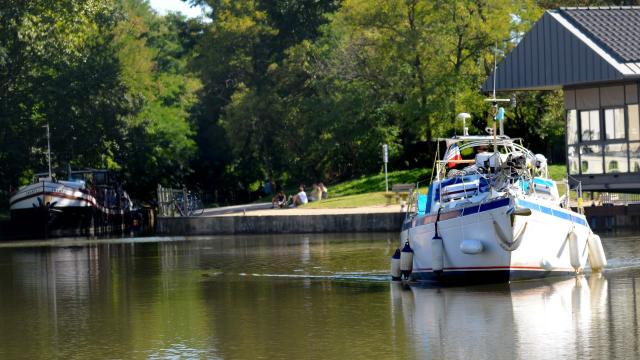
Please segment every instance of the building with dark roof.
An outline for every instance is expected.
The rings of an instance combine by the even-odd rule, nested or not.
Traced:
[[[511,53],[500,62],[495,73],[491,75],[481,89],[487,92],[493,90],[494,75],[497,91],[562,89],[564,93],[564,105],[566,117],[567,170],[575,182],[581,181],[584,190],[605,191],[640,192],[640,113],[639,109],[640,61],[640,7],[590,7],[586,8],[563,8],[546,12],[522,39]]]

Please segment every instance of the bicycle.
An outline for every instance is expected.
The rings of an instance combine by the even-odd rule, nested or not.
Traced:
[[[202,202],[199,196],[190,192],[187,192],[186,197],[186,202],[182,193],[174,195],[173,202],[175,208],[180,215],[181,216],[197,216],[201,215],[204,211],[204,207]]]

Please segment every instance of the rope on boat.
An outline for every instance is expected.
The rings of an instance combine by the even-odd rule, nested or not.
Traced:
[[[435,235],[431,241],[431,251],[432,271],[438,274],[442,272],[444,268],[444,246],[442,237],[440,237],[438,230],[438,222],[440,218],[440,214],[442,208],[440,207],[437,212],[435,224]]]
[[[525,222],[523,226],[513,238],[513,241],[509,241],[507,236],[505,234],[502,229],[497,222],[493,219],[493,223],[497,236],[498,244],[503,250],[511,252],[515,250],[520,246],[523,236],[529,222]]]

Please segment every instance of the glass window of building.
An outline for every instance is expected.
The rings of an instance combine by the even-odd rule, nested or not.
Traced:
[[[640,143],[633,143],[629,144],[629,154],[630,166],[629,170],[632,172],[640,172]]]
[[[604,109],[605,130],[606,138],[607,140],[614,139],[625,139],[624,113],[624,108],[616,108],[614,109]]]
[[[605,169],[607,173],[619,173],[628,171],[627,162],[627,144],[609,144],[605,146],[604,156],[605,154]]]
[[[597,145],[583,145],[581,148],[581,174],[603,174],[603,162],[602,151],[601,146]]]
[[[640,125],[639,106],[637,103],[632,105],[628,105],[628,109],[629,131],[629,140],[640,140]]]
[[[595,141],[600,140],[600,127],[599,110],[593,110],[589,111],[580,111],[580,120],[582,133],[581,140],[584,141]]]
[[[574,146],[569,146],[567,147],[568,151],[567,156],[569,167],[569,174],[571,175],[575,175],[579,174],[579,158],[577,148]]]
[[[572,144],[577,144],[578,140],[578,135],[579,135],[578,131],[577,112],[576,110],[567,110],[567,142],[570,146]]]

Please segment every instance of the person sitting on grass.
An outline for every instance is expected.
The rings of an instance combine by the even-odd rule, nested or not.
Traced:
[[[291,207],[295,207],[308,203],[308,199],[305,191],[304,190],[304,185],[300,185],[298,193],[292,197],[291,202],[293,203],[289,206]]]
[[[310,196],[308,196],[308,199],[310,202],[317,201],[321,200],[322,196],[322,190],[319,184],[314,183],[313,186],[313,188]]]
[[[286,193],[285,195],[283,191],[279,191],[276,196],[275,195],[272,199],[272,209],[276,207],[280,208],[284,208],[285,207],[287,202],[287,198]]]
[[[328,199],[328,190],[326,186],[321,182],[318,185],[321,191],[321,199],[325,200]]]

